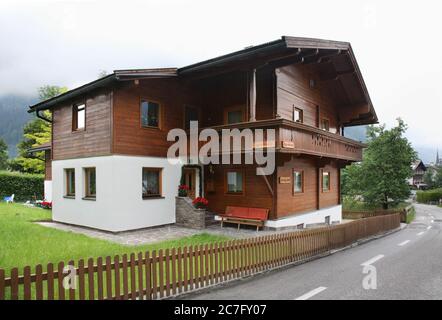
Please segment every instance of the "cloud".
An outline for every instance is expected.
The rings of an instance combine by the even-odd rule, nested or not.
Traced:
[[[414,144],[430,147],[442,144],[439,122],[442,117],[442,100],[439,85],[442,74],[442,61],[439,56],[442,45],[437,31],[442,29],[439,2],[433,2],[418,6],[413,1],[401,1],[399,7],[396,2],[378,1],[282,1],[274,0],[270,3],[255,1],[179,1],[37,1],[9,1],[0,3],[0,36],[2,40],[0,54],[0,93],[33,93],[38,85],[51,84],[73,87],[95,79],[99,71],[129,68],[181,66],[210,58],[246,47],[277,39],[282,35],[305,36],[350,41],[353,47],[380,120],[392,126],[397,117],[402,117],[410,126],[408,134]]]

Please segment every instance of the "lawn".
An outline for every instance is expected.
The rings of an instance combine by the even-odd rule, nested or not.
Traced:
[[[377,206],[371,206],[366,203],[362,201],[353,199],[352,197],[345,196],[342,198],[342,202],[343,210],[354,211],[363,211],[378,210],[382,210],[382,208]],[[390,206],[389,210],[390,209],[403,209],[411,204],[405,202],[401,202],[398,204]]]
[[[184,246],[209,243],[229,239],[225,237],[203,233],[188,237],[145,245],[130,246],[88,237],[84,235],[72,233],[41,226],[32,222],[36,220],[51,219],[51,211],[37,208],[29,208],[19,204],[12,204],[0,203],[0,268],[4,269],[9,274],[10,269],[18,266],[21,273],[25,265],[33,267],[38,264],[45,266],[48,262],[56,262],[91,258],[119,255],[126,253],[140,252]]]

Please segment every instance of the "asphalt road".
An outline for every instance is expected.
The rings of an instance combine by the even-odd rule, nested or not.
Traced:
[[[416,205],[416,219],[405,229],[387,236],[335,254],[300,265],[250,278],[225,287],[215,288],[208,292],[204,292],[186,297],[190,299],[236,300],[247,299],[382,299],[442,299],[442,208],[424,205]],[[363,288],[364,278],[371,288]]]

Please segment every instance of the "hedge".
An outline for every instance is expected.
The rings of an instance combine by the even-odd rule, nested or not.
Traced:
[[[416,201],[419,203],[431,203],[429,202],[435,203],[439,203],[439,200],[442,199],[442,189],[440,188],[436,189],[424,191],[418,191],[416,194]]]
[[[4,171],[0,171],[0,200],[7,196],[15,195],[14,201],[23,201],[32,200],[35,195],[39,199],[43,199],[44,195],[44,175],[32,174],[25,174],[21,173]]]

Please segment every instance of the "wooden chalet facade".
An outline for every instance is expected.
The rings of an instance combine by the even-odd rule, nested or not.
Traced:
[[[426,170],[427,172],[427,168],[425,165],[422,160],[416,160],[411,166],[413,172],[412,176],[409,181],[409,185],[413,188],[418,189],[424,189],[428,187],[424,181],[424,177]]]
[[[54,220],[112,231],[130,230],[175,222],[175,199],[179,182],[183,180],[191,187],[191,197],[204,196],[209,200],[209,211],[222,214],[227,206],[243,206],[269,209],[268,227],[283,227],[328,221],[341,221],[340,190],[340,169],[352,162],[361,160],[364,145],[343,136],[344,128],[348,126],[377,123],[377,118],[350,44],[345,42],[287,37],[281,39],[181,68],[121,70],[54,98],[32,106],[30,112],[38,112],[48,109],[52,110],[52,192]],[[166,159],[168,148],[173,142],[166,141],[169,130],[176,128],[187,129],[190,120],[198,121],[199,128],[212,128],[219,131],[230,128],[275,128],[276,168],[274,173],[265,177],[256,175],[256,164],[235,165],[184,163],[172,165]]]

